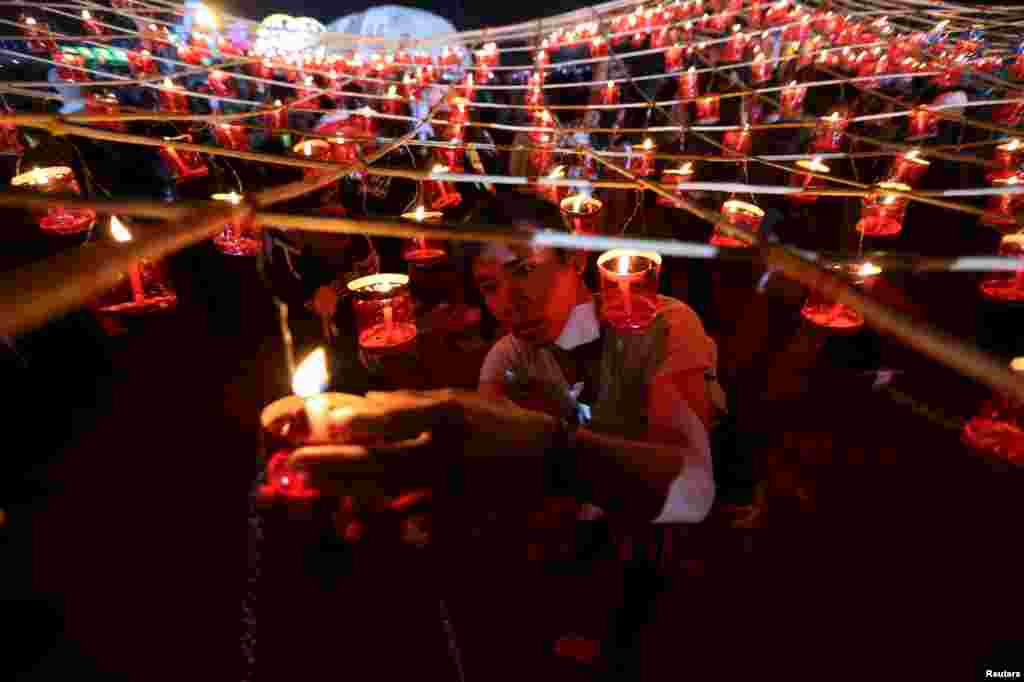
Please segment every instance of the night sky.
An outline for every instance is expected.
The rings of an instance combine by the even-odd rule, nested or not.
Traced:
[[[281,12],[299,16],[310,16],[326,23],[345,15],[372,7],[388,4],[412,7],[433,12],[452,22],[458,29],[467,30],[519,22],[556,14],[594,4],[579,0],[532,0],[512,2],[485,2],[481,0],[401,0],[394,2],[372,2],[368,0],[350,0],[346,2],[333,2],[329,0],[225,0],[213,3],[250,19],[258,20],[271,13]]]

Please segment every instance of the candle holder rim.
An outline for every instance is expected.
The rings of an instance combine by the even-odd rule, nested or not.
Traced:
[[[830,167],[821,161],[807,160],[804,159],[796,161],[796,165],[804,170],[808,170],[813,172],[830,173]]]
[[[373,291],[366,288],[376,285],[388,284],[394,287],[408,286],[409,282],[409,276],[404,274],[392,273],[378,273],[358,278],[348,283],[347,288],[354,293],[359,293],[363,290]]]
[[[562,199],[560,203],[560,208],[563,212],[576,215],[592,215],[600,212],[603,207],[603,202],[595,197],[579,194],[573,194]],[[577,210],[573,208],[572,204],[568,203],[581,196],[585,198],[580,203],[580,208],[587,206],[595,206],[594,210],[590,211]]]
[[[596,262],[597,266],[606,272],[618,275],[622,274],[605,266],[606,261],[617,259],[622,256],[646,258],[654,263],[659,268],[662,264],[662,258],[657,252],[626,248],[615,249],[605,252],[599,256]],[[628,274],[640,274],[638,273],[625,273]]]
[[[64,165],[50,166],[38,167],[31,170],[20,173],[11,178],[10,185],[15,186],[46,184],[53,180],[63,180],[73,174],[71,167]],[[44,176],[45,180],[43,183],[33,182],[34,177]]]
[[[764,217],[764,210],[752,203],[736,199],[730,199],[723,203],[722,208],[722,212],[744,212],[762,218]]]
[[[280,418],[304,408],[306,398],[292,394],[280,398],[265,406],[261,412],[261,427],[266,430],[273,422]],[[353,394],[337,392],[323,392],[315,395],[325,397],[328,401],[328,409],[350,405],[364,405],[368,401],[365,397]]]

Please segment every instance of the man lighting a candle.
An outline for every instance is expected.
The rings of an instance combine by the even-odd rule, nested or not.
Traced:
[[[607,516],[608,522],[623,523],[643,535],[655,524],[699,523],[707,517],[715,495],[709,433],[725,411],[725,396],[716,379],[717,347],[692,309],[680,301],[655,294],[656,315],[645,329],[620,332],[600,320],[601,299],[584,285],[585,253],[494,243],[468,246],[471,270],[488,308],[508,332],[492,349],[483,364],[478,392],[440,391],[369,393],[370,407],[354,410],[344,425],[354,442],[406,440],[426,432],[462,451],[467,468],[466,489],[446,503],[472,509],[482,504],[475,529],[500,528],[498,545],[478,553],[488,557],[509,557],[508,547],[520,539],[530,550],[514,556],[553,560],[579,555],[580,523]],[[314,468],[325,464],[343,477],[346,463],[376,456],[373,446],[350,444],[296,458],[299,463]],[[598,657],[604,634],[571,638],[552,632],[548,650],[581,661]],[[515,510],[528,520],[521,526],[483,521]],[[390,460],[397,481],[417,454],[411,451],[404,457]],[[524,231],[540,229],[539,219],[515,220]],[[515,210],[505,201],[500,210],[507,217]],[[553,215],[545,225],[560,225]],[[536,217],[539,207],[525,210]]]

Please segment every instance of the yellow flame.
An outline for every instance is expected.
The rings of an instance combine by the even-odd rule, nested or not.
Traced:
[[[28,25],[36,25],[37,22],[35,18],[31,17],[26,17],[25,22]]]
[[[311,141],[306,141],[304,144],[304,153],[307,157],[312,155],[312,145]]]
[[[586,199],[585,195],[577,194],[570,201],[570,206],[573,212],[580,212],[582,208],[583,203]]]
[[[643,148],[648,151],[649,151],[654,148],[654,143],[652,139],[650,138],[646,138],[643,144]]]
[[[91,13],[87,10],[83,10],[81,15],[83,20],[91,20],[92,18]]]
[[[435,164],[431,172],[437,174],[442,173],[446,173],[449,171],[449,167],[447,165],[439,164]]]
[[[630,257],[626,255],[621,255],[617,260],[617,268],[618,274],[625,275],[629,274]]]
[[[128,242],[132,240],[132,235],[130,232],[116,216],[111,216],[110,228],[111,236],[118,242]]]
[[[217,193],[212,195],[211,199],[218,201],[224,201],[235,205],[240,204],[244,196],[234,191],[224,193]]]
[[[162,85],[164,89],[175,89],[176,86],[173,83],[169,78],[165,78]]]
[[[210,8],[203,4],[200,4],[196,10],[196,23],[200,26],[206,28],[215,28],[218,23],[218,19],[215,13]]]
[[[552,178],[560,178],[565,177],[565,165],[559,165],[552,169],[552,170],[547,177]]]
[[[309,354],[296,369],[292,381],[293,392],[300,397],[310,397],[323,391],[328,381],[328,374],[324,347],[319,347]]]
[[[1006,151],[1016,151],[1021,148],[1022,144],[1021,140],[1018,138],[1012,138],[1009,142],[1002,145],[1001,144],[999,148]]]
[[[1024,356],[1014,358],[1011,362],[1010,367],[1011,371],[1018,372],[1024,372]]]
[[[864,277],[878,275],[883,271],[880,267],[869,262],[865,262],[857,269],[857,274]]]
[[[397,98],[397,89],[395,85],[391,85],[388,90],[387,95],[390,98]]]
[[[282,102],[280,99],[276,99],[274,102],[274,106],[277,107],[282,107]]]
[[[422,204],[417,207],[415,214],[415,220],[419,221],[423,221],[425,214],[425,208]]]

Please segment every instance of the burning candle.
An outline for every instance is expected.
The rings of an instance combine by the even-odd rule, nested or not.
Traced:
[[[133,301],[137,303],[143,301],[145,298],[141,268],[139,264],[134,264],[129,271],[129,278]],[[110,226],[111,235],[118,242],[122,243],[132,241],[132,234],[127,230],[116,216],[112,216]]]
[[[656,146],[651,138],[645,138],[644,142],[639,148],[639,154],[633,154],[631,150],[628,157],[627,169],[636,175],[642,177],[646,177],[652,175],[655,170],[655,155],[657,150]]]
[[[90,33],[96,36],[102,36],[104,33],[104,29],[88,10],[82,10],[81,16],[83,23],[88,31]]]
[[[544,107],[545,102],[544,96],[542,88],[534,87],[528,90],[526,98],[526,105],[533,107]]]
[[[553,204],[561,206],[561,201],[566,197],[569,188],[563,185],[545,184],[538,184],[538,194],[543,198]],[[545,177],[549,179],[562,179],[566,177],[566,167],[563,165],[558,165],[553,168]]]
[[[994,161],[1002,171],[1016,171],[1020,165],[1022,152],[1024,154],[1024,146],[1019,138],[1013,138],[1007,142],[999,145],[995,148]]]
[[[408,276],[396,274],[377,274],[357,279],[347,284],[353,295],[353,306],[357,327],[360,348],[370,351],[393,351],[407,345],[416,337],[417,329],[414,321]]]
[[[260,236],[258,231],[251,222],[245,223],[233,220],[225,225],[225,229],[213,238],[213,242],[220,252],[226,255],[254,257],[259,254],[262,247]],[[241,204],[244,196],[234,191],[224,193],[216,193],[211,196],[212,200],[225,202],[235,205]]]
[[[304,400],[304,410],[309,429],[309,442],[324,443],[330,440],[328,413],[330,402],[327,396],[323,394],[329,376],[327,368],[325,351],[322,347],[316,349],[302,361],[295,371],[292,382],[293,393]]]
[[[595,36],[589,41],[591,58],[597,58],[606,57],[608,54],[608,45],[603,36]]]
[[[724,202],[721,210],[726,222],[755,236],[757,235],[764,216],[764,211],[754,204],[733,199]],[[747,247],[752,245],[746,241],[727,234],[716,224],[710,243],[715,246],[724,247]]]
[[[616,105],[619,103],[620,89],[614,82],[608,81],[607,86],[601,90],[601,103],[604,105]]]
[[[583,194],[575,194],[567,197],[560,202],[560,211],[567,228],[575,234],[601,234],[601,215],[603,204],[600,200]]]
[[[996,194],[991,197],[985,214],[982,219],[983,223],[989,225],[1017,225],[1016,213],[1021,207],[1021,195],[1017,193]],[[1020,175],[1015,174],[992,178],[993,187],[1012,189],[1020,185],[1022,179]]]
[[[208,78],[208,81],[212,90],[218,95],[224,97],[237,97],[237,88],[235,87],[234,80],[230,74],[226,72],[218,70],[212,70]]]
[[[177,306],[177,296],[165,279],[157,263],[141,260],[128,267],[127,277],[129,286],[127,292],[123,286],[118,286],[102,296],[95,304],[101,320],[110,332],[116,333],[121,330],[121,323],[127,315],[133,317],[138,315],[168,311]],[[132,241],[132,234],[116,216],[111,216],[110,234],[117,243],[126,243]]]
[[[216,124],[212,128],[216,142],[222,147],[234,150],[245,151],[249,150],[247,130],[239,125],[225,124]]]
[[[921,139],[933,137],[938,134],[938,118],[933,112],[917,106],[910,114],[909,119],[909,134],[908,139]]]
[[[694,67],[692,66],[679,76],[678,96],[682,99],[693,99],[697,97],[699,93],[699,77]],[[700,105],[698,99],[698,118],[702,117]],[[717,113],[714,118],[717,120]]]
[[[747,35],[741,32],[741,26],[737,24],[732,27],[733,32],[725,44],[722,50],[722,60],[728,62],[736,62],[741,61],[749,39]]]
[[[153,74],[157,72],[156,63],[152,60],[151,53],[147,50],[140,51],[127,51],[127,58],[130,70],[133,77],[139,79]]]
[[[596,260],[601,279],[601,306],[602,316],[608,324],[619,332],[634,333],[647,329],[655,320],[657,313],[657,294],[661,263],[661,256],[655,252],[619,249],[604,253]]]
[[[70,167],[66,166],[52,166],[33,169],[15,176],[11,180],[11,186],[28,188],[43,194],[80,194],[81,190]],[[38,224],[41,229],[47,232],[63,235],[79,234],[90,231],[96,222],[96,212],[89,209],[67,209],[57,206],[47,209],[45,214],[40,217]]]
[[[684,52],[683,45],[676,44],[666,50],[664,54],[665,64],[665,69],[667,73],[672,73],[681,69]],[[680,89],[683,87],[680,84]]]
[[[331,145],[327,141],[319,139],[311,139],[294,145],[292,149],[293,155],[299,158],[315,161],[331,161],[333,156],[333,150]],[[308,178],[325,173],[325,170],[309,167],[311,168],[303,168],[304,176]]]
[[[751,63],[751,81],[755,84],[760,84],[769,80],[772,75],[773,62],[766,59],[763,52],[758,51]]]
[[[825,297],[820,291],[812,290],[801,310],[802,317],[813,325],[837,333],[854,333],[864,326],[864,317],[854,309]],[[870,262],[843,265],[834,265],[829,268],[832,273],[861,289],[869,289],[883,270]]]
[[[695,174],[695,164],[689,161],[684,163],[678,169],[667,169],[662,173],[661,184],[681,198],[685,197],[687,192],[681,185],[685,183],[692,182]],[[656,200],[659,205],[669,208],[678,208],[676,202],[659,194]]]
[[[804,172],[798,172],[791,175],[791,185],[800,188],[805,191],[817,188],[825,185],[826,180],[811,174],[830,174],[830,168],[817,157],[809,161],[800,159],[795,165]],[[812,194],[806,194],[802,192],[788,195],[791,201],[798,203],[814,203],[818,197]]]
[[[887,181],[906,184],[912,187],[917,187],[917,182],[928,169],[930,162],[920,157],[920,150],[915,149],[895,156]]]
[[[1020,262],[1020,266],[1015,272],[992,272],[982,279],[979,286],[982,294],[991,300],[1007,302],[1017,302],[1024,301],[1024,233],[1003,235],[999,245],[998,255],[1009,258],[1017,258]]]
[[[174,84],[169,78],[165,78],[159,91],[160,101],[165,112],[182,113],[188,113],[188,101],[183,88]]]
[[[1024,403],[1009,395],[1001,393],[995,393],[984,402],[978,414],[965,424],[961,436],[963,442],[979,454],[987,457],[1010,462],[1019,466],[1024,462]],[[1018,357],[1011,360],[1009,368],[1019,380],[1024,380],[1024,357]]]
[[[411,263],[423,263],[436,261],[446,256],[447,252],[442,241],[430,239],[423,236],[417,236],[405,239],[402,254],[404,260]],[[437,211],[428,211],[421,203],[414,212],[403,213],[401,216],[404,220],[421,224],[439,223],[444,214]]]
[[[798,119],[802,117],[803,113],[803,107],[806,94],[806,87],[798,85],[797,81],[793,81],[781,91],[781,99],[780,114],[783,119]]]
[[[120,113],[120,105],[118,99],[113,93],[92,93],[86,100],[86,113],[100,115],[116,115]],[[97,127],[122,131],[126,128],[123,122],[113,121],[105,123],[96,123]]]
[[[423,188],[423,203],[432,210],[441,211],[458,206],[462,199],[461,195],[455,188],[453,183],[442,179],[429,179],[424,181]],[[450,172],[449,166],[435,164],[431,171],[432,175],[445,174]]]
[[[992,113],[993,119],[997,124],[1009,127],[1018,127],[1024,118],[1024,102],[1019,101],[1015,102],[1010,102],[994,107]],[[1006,99],[1020,99],[1024,98],[1024,92],[1015,91],[1006,93]]]
[[[492,42],[484,45],[482,49],[476,52],[477,59],[480,64],[487,67],[493,67],[497,65],[499,61],[499,55],[496,43]]]
[[[745,126],[743,129],[725,131],[723,141],[726,155],[733,156],[749,156],[752,150],[752,136],[749,128]]]
[[[288,109],[283,105],[281,99],[274,100],[273,106],[264,115],[264,125],[275,131],[288,128]]]
[[[398,116],[402,114],[402,107],[403,103],[399,97],[396,85],[390,85],[387,92],[386,99],[383,100],[383,110],[386,115]]]
[[[708,95],[697,99],[695,103],[696,111],[696,123],[699,125],[709,125],[717,123],[720,117],[720,98],[716,95]]]
[[[828,116],[820,118],[817,125],[813,147],[815,151],[824,152],[839,152],[841,147],[849,121],[847,117],[836,111]]]
[[[901,232],[908,199],[892,192],[906,192],[912,189],[906,184],[890,182],[883,182],[877,184],[872,192],[863,199],[861,217],[854,229],[866,236],[879,237],[893,236]]]

